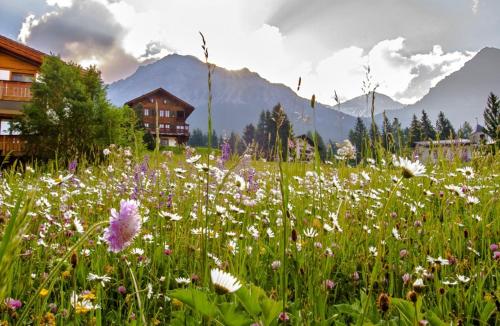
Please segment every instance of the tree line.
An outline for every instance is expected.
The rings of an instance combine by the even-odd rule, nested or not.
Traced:
[[[362,118],[358,117],[354,128],[349,131],[349,139],[356,148],[359,157],[368,150],[373,148],[374,144],[379,143],[386,150],[395,153],[404,148],[411,147],[415,142],[424,141],[454,139],[458,138],[467,139],[472,135],[473,129],[469,122],[465,121],[457,131],[442,110],[438,115],[436,122],[433,124],[425,110],[422,110],[420,118],[414,114],[408,127],[402,128],[401,123],[397,117],[390,122],[385,112],[383,114],[383,119],[381,128],[373,122],[368,130]],[[485,123],[484,132],[492,139],[497,141],[500,137],[500,101],[495,94],[490,93],[484,113],[484,119]]]

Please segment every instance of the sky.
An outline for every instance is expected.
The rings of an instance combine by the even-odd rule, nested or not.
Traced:
[[[203,32],[208,43],[210,61],[224,68],[239,69],[246,67],[272,82],[286,84],[295,90],[300,76],[302,80],[299,96],[310,97],[314,92],[318,100],[326,104],[335,104],[333,97],[335,91],[342,101],[364,93],[363,81],[370,80],[371,87],[405,104],[413,103],[421,98],[444,77],[459,69],[483,47],[500,47],[500,0],[233,0],[0,0],[0,34],[17,40],[47,53],[52,53],[85,66],[95,64],[101,69],[104,80],[108,83],[127,77],[140,66],[172,53],[193,55],[202,59],[201,41],[198,31]],[[371,72],[367,78],[367,66]]]

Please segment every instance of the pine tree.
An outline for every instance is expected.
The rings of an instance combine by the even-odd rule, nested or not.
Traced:
[[[392,126],[389,121],[387,117],[385,110],[383,113],[382,134],[382,144],[385,149],[388,150],[394,139],[393,131]]]
[[[438,116],[438,118],[436,122],[436,130],[439,135],[440,139],[443,140],[451,138],[455,138],[456,134],[454,129],[450,121],[445,117],[444,112],[441,111]]]
[[[463,139],[467,139],[470,138],[471,135],[473,130],[472,129],[471,125],[466,121],[463,125],[458,131],[458,137]]]
[[[250,123],[246,126],[245,127],[243,133],[243,139],[247,146],[251,145],[254,141],[256,136],[256,129],[254,125]]]
[[[367,130],[365,125],[363,121],[359,116],[356,120],[356,124],[354,129],[349,132],[349,139],[354,146],[356,147],[358,159],[358,161],[361,156],[361,153],[363,153],[365,149],[365,142],[368,136]]]
[[[395,146],[394,149],[399,152],[401,148],[401,145],[405,143],[404,135],[403,131],[401,127],[401,123],[399,122],[398,118],[395,117],[391,125],[394,137],[394,142]]]
[[[483,115],[484,117],[486,133],[493,139],[500,139],[500,101],[496,95],[490,92],[485,110]]]
[[[426,110],[422,110],[422,114],[420,122],[421,128],[421,136],[422,140],[435,140],[436,136],[436,132],[430,119],[428,115],[425,111]]]
[[[416,115],[414,113],[409,129],[409,139],[408,139],[411,146],[414,143],[422,140],[422,129],[421,124]]]

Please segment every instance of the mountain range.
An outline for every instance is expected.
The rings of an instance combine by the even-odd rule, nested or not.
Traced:
[[[377,121],[381,121],[384,110],[389,118],[398,117],[404,126],[408,125],[413,113],[419,116],[424,108],[434,122],[441,109],[456,127],[468,120],[474,126],[476,116],[482,123],[482,115],[489,92],[500,92],[500,50],[495,48],[485,48],[479,52],[459,70],[451,74],[439,82],[419,101],[414,104],[406,106],[383,94],[375,93],[375,112]],[[213,125],[218,134],[236,131],[241,132],[248,123],[257,123],[261,110],[271,110],[277,103],[281,103],[293,124],[295,134],[301,134],[313,129],[313,111],[310,107],[310,100],[300,97],[290,88],[284,85],[270,82],[248,69],[232,70],[216,67],[213,74]],[[108,85],[108,97],[113,104],[120,106],[132,99],[159,87],[163,88],[194,106],[195,110],[187,121],[191,127],[206,130],[207,120],[207,102],[208,94],[206,65],[195,57],[173,54],[152,63],[141,66],[131,76]],[[367,102],[366,96],[362,95],[333,107],[316,102],[316,128],[325,139],[340,140],[346,138],[357,117],[362,117],[368,122],[371,112],[371,99]]]

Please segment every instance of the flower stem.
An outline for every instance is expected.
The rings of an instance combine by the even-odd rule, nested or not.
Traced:
[[[49,274],[42,282],[39,286],[36,291],[31,297],[26,305],[25,304],[24,310],[19,319],[18,322],[19,325],[22,325],[23,320],[25,319],[28,313],[29,309],[33,304],[36,297],[40,292],[49,282],[56,274],[69,257],[81,244],[85,242],[94,231],[99,227],[108,223],[108,221],[102,221],[95,224],[90,228],[87,231],[66,253],[60,260],[57,265],[53,268]]]

